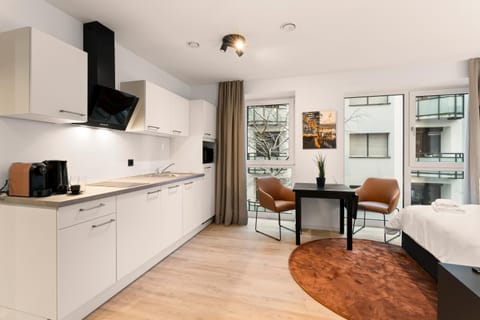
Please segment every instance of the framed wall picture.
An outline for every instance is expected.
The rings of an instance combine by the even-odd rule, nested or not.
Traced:
[[[303,149],[332,149],[336,148],[336,111],[332,110],[327,110],[325,111],[315,111],[302,113],[303,135],[302,134],[303,145]]]

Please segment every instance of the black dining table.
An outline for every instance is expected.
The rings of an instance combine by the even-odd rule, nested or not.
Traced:
[[[301,241],[302,213],[301,198],[308,198],[331,199],[339,199],[340,233],[344,235],[344,217],[345,219],[344,209],[347,208],[347,250],[352,250],[353,246],[353,224],[352,226],[353,217],[356,213],[358,198],[354,189],[342,184],[327,184],[323,187],[319,187],[314,183],[295,183],[293,189],[295,193],[296,207],[296,245],[300,245]]]

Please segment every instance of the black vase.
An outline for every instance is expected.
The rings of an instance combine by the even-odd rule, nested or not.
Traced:
[[[325,177],[318,177],[316,178],[317,186],[317,187],[322,188],[325,186],[325,179],[326,181]]]

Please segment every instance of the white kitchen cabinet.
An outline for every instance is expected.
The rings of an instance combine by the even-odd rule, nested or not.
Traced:
[[[59,273],[58,296],[58,314],[60,319],[66,316],[107,288],[115,284],[116,278],[115,274],[116,268],[116,218],[114,213],[112,214],[91,220],[62,229],[58,231],[58,269]]]
[[[205,213],[204,212],[205,208],[204,203],[206,199],[202,197],[202,190],[204,186],[204,178],[195,180],[184,182],[182,186],[183,190],[182,198],[183,206],[182,214],[183,216],[183,235],[187,234],[193,230],[204,222]]]
[[[120,279],[132,272],[153,257],[163,249],[161,243],[162,211],[162,194],[167,192],[164,187],[157,187],[117,196],[117,228],[118,232],[117,239],[117,278]]]
[[[99,204],[108,203],[111,198],[93,200],[82,204],[63,207],[57,209],[26,206],[0,205],[0,255],[2,259],[0,266],[0,306],[46,319],[62,319],[75,312],[85,303],[115,283],[116,246],[115,207]],[[62,215],[68,216],[65,220]]]
[[[189,100],[177,95],[172,94],[172,99],[173,101],[171,110],[171,129],[172,135],[181,136],[188,136],[189,134],[190,115],[189,112]]]
[[[215,215],[215,166],[212,162],[211,164],[204,164],[204,187],[202,191],[204,198],[204,207],[203,214],[204,212],[203,220],[204,222]]]
[[[163,247],[167,247],[171,245],[181,238],[183,234],[182,202],[182,190],[181,183],[175,183],[170,185],[166,186],[166,192],[162,196],[163,202],[161,220],[162,218],[161,227],[159,230],[161,237],[161,242]]]
[[[88,110],[87,103],[87,54],[83,51],[44,33],[30,27],[0,33],[0,93],[0,115],[4,116],[57,123],[63,123],[86,122]]]
[[[0,204],[0,306],[13,310],[17,310],[46,319],[56,319],[57,313],[57,286],[56,209],[5,205]],[[22,319],[20,314],[17,319]]]
[[[62,319],[78,309],[92,298],[114,284],[116,280],[116,214],[115,197],[108,197],[57,208],[57,223],[58,233],[57,237],[58,273],[58,318]]]
[[[205,197],[205,178],[197,176],[193,179],[172,182],[168,184],[96,199],[83,201],[70,205],[57,208],[46,208],[40,203],[38,207],[29,202],[20,206],[15,198],[15,203],[5,204],[8,200],[0,202],[0,272],[0,319],[4,314],[9,319],[24,319],[27,313],[33,318],[59,320],[81,319],[118,292],[193,236],[193,231],[200,230],[204,221],[202,214]]]
[[[139,101],[126,130],[128,131],[151,134],[173,136],[187,136],[189,132],[189,107],[188,100],[173,93],[148,81],[142,80],[138,81],[121,82],[121,90],[139,97]]]
[[[198,134],[202,135],[205,140],[216,140],[216,107],[204,100],[190,100],[190,118],[194,121],[191,121],[190,132],[193,134]]]

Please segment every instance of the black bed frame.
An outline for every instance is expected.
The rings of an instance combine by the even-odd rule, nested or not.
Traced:
[[[439,260],[434,257],[433,255],[418,244],[407,234],[404,231],[402,234],[402,247],[416,262],[436,280],[437,280],[437,271]]]

